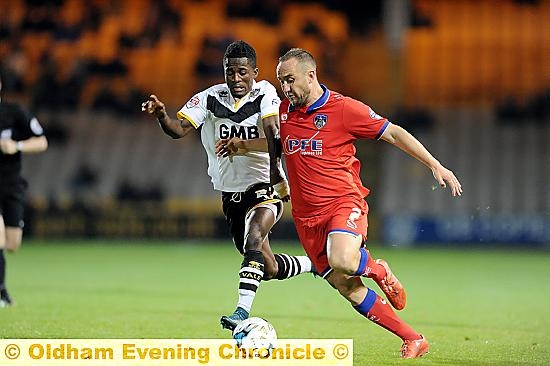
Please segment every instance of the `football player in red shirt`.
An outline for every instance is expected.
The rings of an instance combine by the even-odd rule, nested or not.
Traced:
[[[403,339],[401,354],[402,358],[417,358],[428,352],[429,346],[427,340],[399,318],[387,302],[363,284],[361,277],[372,278],[380,287],[393,307],[399,311],[406,306],[406,295],[403,287],[386,262],[381,259],[374,259],[364,245],[367,234],[367,220],[368,206],[364,199],[370,191],[363,186],[359,176],[360,163],[355,154],[354,141],[361,138],[384,140],[398,147],[430,168],[435,178],[442,187],[449,186],[452,196],[461,196],[462,190],[461,185],[453,173],[432,156],[422,144],[407,131],[375,113],[371,108],[361,102],[328,89],[318,82],[314,57],[307,51],[300,49],[291,49],[278,60],[277,75],[286,98],[280,105],[280,142],[285,156],[290,188],[293,215],[300,241],[319,273],[347,299],[359,313]]]

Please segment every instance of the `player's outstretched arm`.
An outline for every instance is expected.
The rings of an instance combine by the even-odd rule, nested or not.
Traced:
[[[237,155],[243,155],[251,151],[267,152],[268,150],[267,142],[266,138],[244,139],[238,137],[234,137],[229,139],[221,139],[216,142],[215,147],[215,151],[218,156],[227,157]]]
[[[159,100],[155,95],[151,95],[148,100],[142,103],[142,110],[156,117],[163,131],[169,136],[175,139],[181,138],[194,129],[191,123],[185,119],[181,120],[172,120],[168,115],[164,103]]]
[[[415,158],[430,168],[434,177],[438,182],[441,187],[445,188],[448,184],[451,190],[452,196],[460,196],[462,193],[462,188],[460,183],[452,171],[446,168],[436,159],[431,154],[416,138],[400,126],[390,123],[380,138],[394,145]]]
[[[45,151],[48,147],[48,139],[44,136],[36,136],[28,139],[27,140],[17,141],[10,139],[0,139],[0,151],[6,155],[10,155],[14,154],[18,152],[29,154],[35,153],[39,153]]]

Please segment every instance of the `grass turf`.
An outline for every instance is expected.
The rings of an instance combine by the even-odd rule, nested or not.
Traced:
[[[27,242],[16,255],[8,254],[8,286],[18,305],[0,311],[0,338],[227,338],[231,336],[218,325],[219,316],[232,312],[236,303],[237,273],[241,260],[231,243],[188,242],[182,243],[151,242],[131,243],[91,241],[79,242]],[[373,255],[387,259],[407,289],[408,307],[399,313],[402,318],[427,337],[431,344],[430,354],[414,363],[418,365],[550,365],[550,253],[525,251],[438,249],[401,249],[373,248]],[[400,365],[411,361],[399,359],[400,339],[360,316],[325,282],[308,274],[291,280],[262,283],[251,314],[265,317],[275,326],[280,338],[353,338],[355,365]],[[301,255],[301,246],[275,244],[276,251]],[[373,281],[367,280],[367,284],[380,293]]]

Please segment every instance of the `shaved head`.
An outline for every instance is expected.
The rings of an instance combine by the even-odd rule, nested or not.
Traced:
[[[311,70],[316,70],[316,62],[312,54],[305,50],[300,48],[292,48],[279,58],[279,63],[282,63],[291,59],[297,59],[298,63],[303,69],[308,71]]]

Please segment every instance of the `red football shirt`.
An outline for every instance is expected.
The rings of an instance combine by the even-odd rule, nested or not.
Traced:
[[[360,177],[360,161],[355,157],[356,149],[353,142],[360,138],[379,139],[389,124],[388,120],[379,116],[368,105],[330,90],[323,86],[324,94],[313,104],[307,108],[294,108],[286,98],[280,105],[280,132],[291,191],[292,210],[294,215],[300,217],[310,217],[328,212],[335,201],[344,196],[349,196],[354,199],[362,200],[370,191],[363,186]]]

